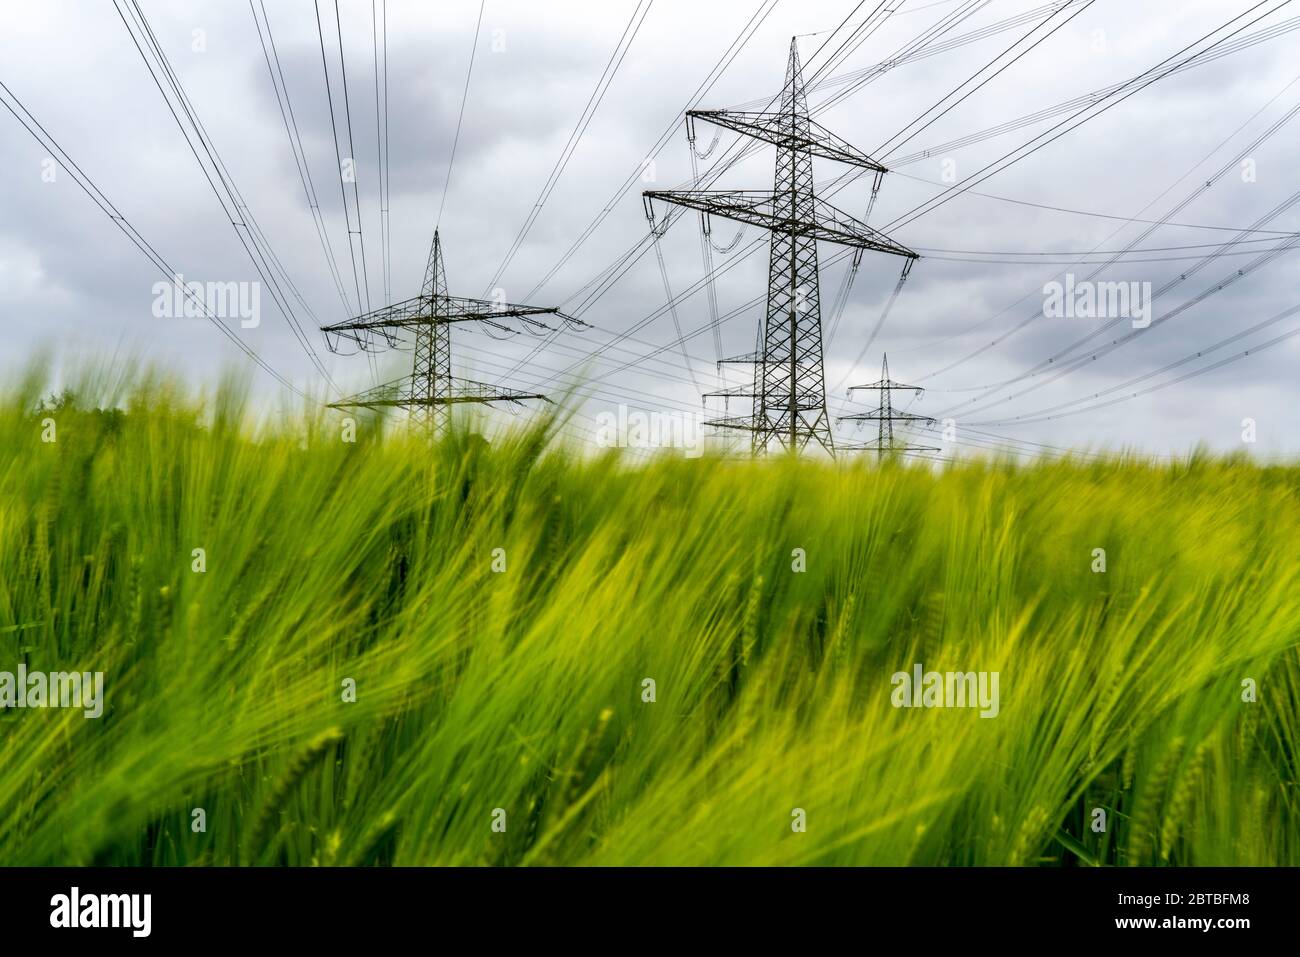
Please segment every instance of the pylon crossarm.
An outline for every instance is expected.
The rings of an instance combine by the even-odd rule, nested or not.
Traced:
[[[929,452],[940,452],[945,450],[938,447],[919,446],[909,445],[903,443],[881,444],[877,442],[869,442],[858,444],[840,445],[836,447],[841,451],[891,451],[901,453],[922,451]]]
[[[702,393],[702,398],[720,398],[743,397],[753,398],[757,396],[751,383],[750,383],[708,392]]]
[[[850,386],[848,390],[850,392],[857,390],[879,390],[888,389],[892,391],[899,391],[906,390],[920,393],[924,391],[923,387],[908,385],[890,380],[880,380],[876,382],[867,384]]]
[[[546,332],[557,332],[557,328],[534,318],[532,314],[519,313],[514,317],[519,319],[526,329],[535,333]],[[594,328],[592,325],[582,320],[552,309],[548,314],[552,314],[561,319],[566,328],[581,331]],[[479,321],[490,321],[486,318]]]
[[[766,397],[770,414],[774,416],[786,416],[792,409],[800,413],[811,412],[821,412],[822,404],[819,398],[813,399],[798,400],[792,405],[789,396],[778,393],[769,392]]]
[[[740,365],[752,365],[762,362],[762,355],[759,353],[751,353],[744,355],[716,360],[718,367],[731,364]]]
[[[411,317],[427,312],[428,299],[419,296],[377,309],[338,323],[321,326],[324,333],[343,333],[378,328],[382,326],[399,324]]]
[[[402,396],[409,395],[409,379],[403,378],[378,385],[356,395],[327,404],[329,408],[341,409],[352,408],[379,408],[401,406],[408,403]]]
[[[447,317],[451,321],[470,321],[485,317],[500,319],[507,318],[523,318],[540,315],[553,315],[570,322],[581,322],[576,319],[563,313],[557,307],[537,307],[491,300],[446,296],[438,296],[436,300],[439,315]]]
[[[518,317],[521,325],[524,330],[536,335],[542,332],[551,332],[555,331],[552,327],[536,319],[529,317]],[[495,329],[508,335],[518,334],[519,330],[491,318],[480,317],[477,321],[480,325]]]
[[[367,408],[412,407],[450,405],[463,403],[506,402],[517,403],[527,400],[550,401],[548,397],[540,393],[516,392],[501,389],[488,383],[453,377],[450,391],[447,395],[425,397],[412,395],[410,388],[410,380],[405,378],[382,384],[351,397],[328,404],[332,408]]]
[[[814,202],[815,211],[822,228],[839,231],[859,237],[860,243],[846,242],[842,243],[860,249],[869,249],[901,256],[909,260],[914,260],[920,258],[919,254],[868,225],[863,221],[840,209],[827,201],[817,198]],[[910,268],[910,261],[905,268]]]
[[[645,197],[716,215],[777,232],[915,259],[920,255],[825,201],[817,199],[812,200],[813,216],[808,219],[791,216],[785,195],[772,191],[708,190],[673,190],[669,191],[646,191]]]
[[[328,351],[334,354],[349,355],[356,354],[353,352],[343,353],[343,343],[345,339],[351,342],[362,351],[378,351],[371,348],[369,336],[359,336],[351,334],[344,334],[325,332],[325,338]]]
[[[488,336],[516,335],[521,329],[538,336],[559,331],[537,317],[556,316],[569,328],[583,328],[589,325],[552,307],[535,307],[506,302],[499,294],[488,300],[449,295],[439,233],[436,228],[420,295],[322,328],[331,351],[336,351],[340,341],[348,338],[368,350],[373,342],[381,341],[398,350],[408,347],[413,354],[411,375],[330,404],[334,408],[383,408],[404,407],[410,410],[412,423],[432,436],[445,435],[451,423],[451,405],[464,403],[509,403],[517,406],[528,400],[551,401],[541,393],[511,390],[452,376],[452,323],[479,322]]]
[[[935,418],[890,410],[878,410],[872,412],[855,414],[837,417],[837,422],[856,421],[914,422],[931,424],[935,422]]]
[[[413,404],[442,405],[449,405],[469,403],[485,403],[504,402],[516,404],[520,404],[525,400],[538,400],[550,403],[551,401],[547,396],[537,393],[516,393],[501,392],[497,394],[455,395],[444,398],[434,398],[427,401]]]
[[[447,399],[447,403],[468,402],[493,402],[497,401],[516,402],[528,399],[550,401],[545,395],[538,393],[517,392],[503,389],[492,384],[453,376],[450,380],[450,394]]]
[[[532,321],[530,317],[544,315],[556,315],[568,322],[577,323],[582,321],[564,314],[554,307],[534,307],[484,300],[445,296],[418,296],[345,321],[321,327],[323,332],[342,334],[385,328],[405,328],[432,323],[444,323],[516,318]]]
[[[792,124],[789,112],[754,112],[719,110],[688,111],[687,117],[705,121],[783,148],[810,152],[814,156],[837,161],[883,174],[889,171],[876,160],[829,131],[814,120],[801,118],[799,124]]]
[[[722,397],[747,395],[754,400],[750,416],[719,418],[707,425],[752,432],[751,450],[754,455],[764,455],[775,445],[794,453],[818,444],[833,456],[835,451],[826,401],[818,249],[823,240],[861,251],[868,250],[903,257],[909,266],[919,254],[815,196],[814,158],[836,159],[872,171],[877,185],[885,167],[814,122],[809,115],[797,39],[791,39],[780,109],[766,112],[696,110],[687,114],[688,133],[693,143],[696,118],[775,146],[776,161],[771,191],[686,189],[643,192],[650,221],[655,222],[654,199],[710,217],[715,215],[771,232],[766,311],[758,331],[755,354],[723,362],[753,365],[752,386],[724,389]],[[671,214],[660,218],[665,225],[680,218]],[[882,393],[882,407],[889,408],[889,391]]]
[[[347,399],[328,404],[329,408],[341,409],[352,408],[364,408],[375,409],[393,407],[405,408],[443,406],[472,403],[510,402],[518,404],[525,400],[540,400],[550,403],[550,399],[544,395],[529,393],[512,393],[493,396],[461,396],[416,398],[407,396],[393,399],[377,399],[363,400],[359,398]]]
[[[755,424],[750,416],[736,416],[707,420],[703,424],[713,428],[737,430],[751,432],[761,431],[763,427]]]

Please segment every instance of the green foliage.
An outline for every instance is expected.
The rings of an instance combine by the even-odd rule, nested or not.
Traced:
[[[564,447],[559,419],[484,442],[460,431],[432,449],[363,419],[355,443],[341,442],[338,415],[317,411],[253,429],[238,382],[199,406],[158,376],[84,384],[48,405],[36,375],[0,407],[0,669],[104,671],[105,715],[96,721],[75,710],[0,710],[0,862],[8,864],[1300,864],[1296,778],[1300,723],[1300,471],[1201,456],[1172,466],[1139,461],[971,462],[940,471],[904,463],[591,458]],[[1000,672],[1001,713],[892,707],[890,676],[919,662],[928,670]],[[807,832],[791,832],[791,809],[807,810]],[[40,441],[44,417],[57,420],[57,442]],[[1242,679],[1257,682],[1258,703],[1242,702]],[[1107,549],[1106,572],[1092,572],[1093,548]],[[807,572],[792,572],[792,549],[806,550]],[[193,808],[206,810],[206,831],[191,830]],[[1106,832],[1089,827],[1097,807],[1106,809]],[[643,678],[655,679],[656,701],[642,701]],[[192,571],[193,549],[205,549],[206,571]],[[505,549],[506,571],[493,572],[493,549]],[[495,808],[506,811],[506,831],[491,829]]]

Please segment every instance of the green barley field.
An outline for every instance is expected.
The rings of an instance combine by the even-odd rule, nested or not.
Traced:
[[[566,439],[564,414],[480,440],[464,427],[430,450],[393,421],[358,420],[355,442],[343,442],[338,413],[289,408],[265,415],[236,376],[199,399],[164,376],[143,371],[87,374],[56,401],[39,367],[10,387],[0,408],[0,672],[103,672],[102,717],[74,708],[8,707],[0,712],[0,863],[143,865],[1300,865],[1300,469],[1194,455],[1175,462],[1129,457],[966,462],[941,469],[908,461],[727,460],[580,454]],[[997,672],[1000,701],[995,718],[970,707],[896,707],[894,673]]]

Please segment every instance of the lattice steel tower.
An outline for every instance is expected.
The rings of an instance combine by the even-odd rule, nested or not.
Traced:
[[[816,155],[874,172],[873,196],[887,168],[820,126],[809,117],[796,39],[792,39],[784,87],[777,112],[688,111],[687,124],[702,120],[777,146],[773,191],[689,190],[644,192],[653,222],[653,199],[762,227],[771,232],[767,305],[758,352],[723,362],[754,365],[753,384],[709,394],[753,399],[752,415],[711,420],[711,426],[750,431],[755,455],[766,451],[772,443],[799,452],[814,440],[833,455],[834,449],[826,404],[817,251],[818,240],[905,257],[909,268],[918,254],[815,196],[812,159]]]
[[[889,452],[926,451],[943,451],[936,447],[906,445],[895,445],[894,422],[933,424],[936,419],[895,410],[892,405],[892,392],[909,391],[919,394],[924,390],[920,387],[904,384],[890,380],[886,353],[883,359],[881,379],[876,382],[849,387],[849,393],[858,390],[874,390],[880,392],[880,405],[870,412],[843,416],[836,421],[852,421],[856,422],[873,421],[878,422],[878,435],[875,442],[852,446],[845,446],[846,450],[875,450],[880,460]]]
[[[534,316],[552,314],[574,327],[587,325],[554,309],[449,296],[439,234],[435,231],[422,290],[418,296],[346,321],[321,327],[331,351],[337,352],[340,339],[350,339],[363,349],[370,350],[376,336],[392,348],[398,348],[405,333],[413,337],[414,364],[411,376],[381,385],[349,398],[330,404],[330,408],[361,408],[409,407],[413,423],[434,435],[443,434],[449,424],[452,404],[509,402],[516,403],[531,399],[547,400],[543,394],[503,390],[489,384],[452,376],[450,330],[454,323],[478,322],[509,334],[518,331],[500,322],[513,317],[531,331],[551,329]]]

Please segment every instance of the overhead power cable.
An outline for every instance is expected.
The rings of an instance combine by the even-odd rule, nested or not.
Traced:
[[[1263,351],[1292,338],[1300,333],[1300,327],[1202,368],[1148,388],[1104,401],[1098,401],[1158,376],[1182,367],[1300,313],[1300,304],[1290,307],[1248,328],[1154,370],[1128,379],[1118,384],[1081,397],[1017,416],[1012,416],[1001,420],[973,423],[977,425],[1021,425],[1050,421],[1087,412],[1097,411],[1186,381]]]
[[[296,315],[289,298],[279,282],[281,278],[310,316],[314,315],[261,230],[252,212],[235,185],[226,166],[172,68],[137,0],[114,0],[114,6],[162,97],[258,274],[309,359],[326,382],[336,387]]]
[[[351,315],[353,311],[348,301],[342,278],[323,218],[295,115],[263,0],[258,0],[262,13],[259,20],[257,6],[249,0],[254,20],[286,133],[327,268],[340,298],[344,314]],[[262,22],[265,21],[265,36]]]
[[[1164,220],[1170,220],[1232,171],[1243,158],[1255,152],[1300,112],[1299,102],[1206,178],[1199,178],[1194,187],[1166,212]],[[1287,84],[1180,177],[1143,208],[1143,213],[1175,188],[1177,184],[1188,178],[1202,165],[1210,159],[1300,80],[1299,75]],[[1220,246],[1193,269],[1185,271],[1176,279],[1163,285],[1152,298],[1159,298],[1198,270],[1226,253],[1235,245],[1249,241],[1247,237],[1260,232],[1258,228],[1268,222],[1268,218],[1260,218],[1250,227],[1238,231],[1230,242]],[[962,404],[977,403],[1001,389],[1033,377],[1037,372],[1052,365],[1076,347],[1072,346],[1012,378],[990,385],[948,391],[978,391],[984,394]],[[1042,316],[1041,306],[1018,324],[989,343],[934,372],[922,377],[921,381],[951,370],[1002,342]],[[1157,222],[1141,232],[1127,245],[1134,249],[1163,223]],[[1086,282],[1093,280],[1107,268],[1108,263],[1103,263],[1084,277]],[[1018,305],[1035,292],[1031,292],[998,315]],[[1120,233],[1117,228],[1101,245]],[[1296,234],[1282,234],[1285,241]]]
[[[1139,76],[1131,89],[1125,88],[1121,97],[1112,93],[1082,109],[946,190],[896,218],[885,227],[886,232],[896,230],[937,209],[961,193],[1033,154],[1079,126],[1095,118],[1171,73],[1179,65],[1167,66],[1178,57],[1200,44],[1210,40],[1209,45],[1189,55],[1186,60],[1195,59],[1293,1],[1277,0],[1273,6],[1216,40],[1210,41],[1211,37],[1269,4],[1272,0],[1262,0],[1252,7],[1172,54]]]
[[[472,77],[486,0],[481,0],[462,96],[445,179],[435,224],[435,229],[440,225],[448,194],[465,111],[469,88]]]
[[[359,312],[364,301],[362,296],[360,274],[358,270],[355,247],[352,241],[353,233],[343,171],[343,161],[339,138],[330,77],[318,0],[313,0],[327,101],[336,161],[336,167],[348,241],[348,245]]]
[[[366,311],[371,311],[371,304],[366,257],[363,222],[358,183],[358,159],[354,143],[346,69],[345,53],[342,35],[338,0],[334,0],[341,77],[351,165],[351,180],[357,224],[356,234],[358,238],[361,257],[361,271],[364,282]]]
[[[390,190],[388,182],[389,158],[387,149],[388,133],[386,12],[386,0],[383,4],[383,37],[382,108],[381,102],[380,31],[376,0],[371,0],[372,12],[372,48],[373,52],[376,124],[376,146],[378,161],[381,253],[382,257],[381,274],[385,305],[391,305],[391,250],[389,224],[389,200]]]
[[[637,4],[604,68],[563,148],[509,249],[487,284],[483,296],[490,296],[521,247],[546,204],[582,140],[583,135],[594,117],[655,0],[637,0]]]
[[[88,197],[150,262],[168,282],[174,283],[181,273],[172,266],[109,199],[90,177],[62,147],[4,82],[0,79],[1,102],[31,136],[72,178]],[[261,369],[295,395],[307,399],[305,394],[246,343],[198,297],[187,286],[181,285],[180,291],[207,320],[238,349]]]

